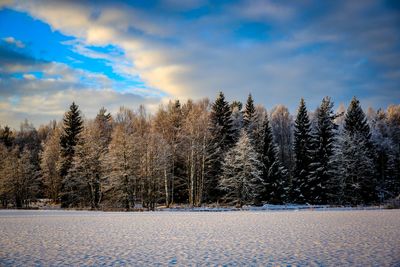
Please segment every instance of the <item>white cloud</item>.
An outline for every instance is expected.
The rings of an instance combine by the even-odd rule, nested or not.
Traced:
[[[27,80],[35,80],[36,78],[36,76],[32,74],[23,74],[23,78]]]
[[[6,43],[14,45],[19,48],[24,48],[25,46],[26,45],[22,42],[23,41],[17,40],[13,37],[7,37],[3,38],[3,41],[7,42]]]

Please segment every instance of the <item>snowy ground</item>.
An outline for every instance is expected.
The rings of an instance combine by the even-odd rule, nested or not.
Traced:
[[[278,211],[274,212],[250,211],[200,213],[188,212],[151,212],[141,213],[70,211],[20,211],[0,210],[0,266],[17,265],[33,266],[38,265],[52,266],[73,265],[197,265],[274,265],[349,266],[400,266],[400,210],[334,211]]]

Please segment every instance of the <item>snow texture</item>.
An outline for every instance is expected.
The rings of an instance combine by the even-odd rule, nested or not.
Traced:
[[[148,266],[161,265],[165,266],[212,265],[241,265],[264,266],[288,265],[327,266],[393,266],[400,265],[400,210],[326,211],[269,212],[261,211],[213,212],[148,212],[144,213],[65,211],[21,211],[1,210],[0,215],[0,265],[37,266],[76,266],[121,265]]]

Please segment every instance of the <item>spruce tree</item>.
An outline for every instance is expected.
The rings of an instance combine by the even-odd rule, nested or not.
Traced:
[[[65,115],[63,121],[63,131],[60,137],[61,153],[61,159],[60,174],[63,180],[62,185],[62,192],[66,192],[61,196],[62,207],[68,207],[71,201],[69,194],[67,192],[72,191],[64,187],[67,183],[67,177],[68,173],[72,166],[73,159],[75,152],[75,147],[77,144],[79,139],[79,135],[83,129],[83,123],[79,109],[77,105],[73,102],[70,107],[69,111]]]
[[[370,128],[367,122],[367,120],[358,100],[354,96],[346,113],[344,128],[344,145],[341,149],[343,150],[345,167],[344,180],[345,195],[349,197],[348,202],[353,204],[370,203],[376,201],[376,178],[374,172],[374,167],[372,145],[370,138],[371,137]]]
[[[242,207],[243,204],[252,202],[256,196],[257,192],[259,192],[262,185],[261,174],[261,163],[258,156],[249,139],[245,130],[242,130],[239,140],[234,147],[233,147],[227,152],[223,162],[222,171],[220,182],[220,187],[225,194],[226,192],[226,199],[234,201],[237,206]]]
[[[249,94],[247,100],[245,107],[243,118],[243,125],[247,132],[251,135],[252,129],[254,123],[255,115],[256,112],[253,99],[251,94]]]
[[[332,159],[334,151],[334,144],[335,130],[337,127],[334,122],[335,116],[333,110],[333,104],[329,97],[325,97],[316,112],[316,118],[315,127],[312,140],[313,153],[312,160],[310,177],[309,181],[311,189],[312,189],[310,202],[318,204],[323,204],[327,202],[327,197],[330,183],[333,175],[332,168]]]
[[[292,191],[292,200],[298,203],[306,203],[310,201],[312,187],[311,189],[309,179],[311,168],[311,159],[312,155],[311,146],[311,126],[305,103],[304,99],[302,98],[298,109],[298,113],[295,121],[294,144],[294,149],[295,163],[293,176]]]
[[[256,144],[256,147],[260,155],[262,171],[261,177],[262,179],[262,187],[257,197],[258,202],[263,202],[265,201],[272,204],[280,204],[286,201],[287,195],[288,186],[286,180],[287,173],[279,160],[278,151],[273,139],[272,131],[267,114],[265,114],[265,118],[263,124],[263,128],[262,141],[260,144]]]
[[[356,134],[359,134],[363,136],[367,142],[369,142],[371,137],[370,127],[369,127],[366,116],[361,107],[360,104],[359,100],[355,97],[353,97],[349,106],[346,113],[344,125],[344,129],[348,135],[352,136]]]
[[[234,130],[232,126],[232,115],[230,107],[228,103],[225,99],[224,95],[221,91],[211,108],[210,117],[210,123],[209,127],[210,135],[210,142],[208,146],[208,157],[206,161],[206,175],[207,179],[206,184],[206,198],[208,201],[215,202],[221,197],[221,191],[218,189],[219,179],[222,169],[222,165],[226,152],[234,145]]]

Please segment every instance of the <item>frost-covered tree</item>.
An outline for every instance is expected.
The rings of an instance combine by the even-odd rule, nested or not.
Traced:
[[[206,198],[208,201],[215,202],[221,197],[221,193],[218,187],[220,174],[222,170],[222,166],[226,152],[234,145],[234,132],[232,125],[231,110],[228,103],[225,99],[224,95],[221,91],[211,107],[209,127],[210,135],[210,143],[208,147],[206,163],[206,174],[207,180],[205,181],[206,191]]]
[[[111,128],[111,116],[107,116],[105,109],[101,109],[95,120],[87,123],[80,136],[80,138],[75,148],[75,152],[72,165],[69,171],[64,187],[70,189],[68,194],[75,195],[74,199],[80,202],[70,203],[75,205],[78,204],[89,205],[93,209],[97,209],[99,208],[103,193],[104,181],[106,175],[105,167],[102,163],[102,158],[106,155],[109,139],[109,135]],[[72,181],[73,185],[71,187],[70,185]]]
[[[391,187],[390,191],[395,195],[400,196],[400,104],[398,105],[390,105],[387,109],[387,117],[388,131],[389,137],[393,145],[392,149],[393,149],[395,156],[395,166],[396,164],[395,172],[395,176],[394,174],[395,179],[390,187]]]
[[[8,203],[12,203],[16,208],[28,207],[31,201],[35,199],[38,192],[39,178],[35,164],[32,163],[34,159],[32,153],[26,148],[24,148],[21,153],[18,146],[11,150],[7,150],[5,146],[1,145],[0,151],[2,167],[0,169],[0,197],[1,197],[3,206],[7,206]]]
[[[286,171],[279,160],[277,149],[273,139],[272,130],[269,123],[268,115],[265,112],[265,117],[263,121],[263,130],[261,142],[257,142],[255,146],[260,158],[262,171],[261,177],[262,181],[262,185],[257,195],[258,202],[267,202],[273,204],[280,204],[286,202],[288,195],[288,179]]]
[[[293,121],[292,117],[289,112],[288,108],[282,105],[278,105],[272,110],[271,115],[271,119],[270,121],[274,139],[277,145],[279,154],[279,159],[287,170],[290,177],[292,177],[292,171],[294,162],[293,157]]]
[[[63,129],[60,137],[61,153],[61,157],[60,174],[63,179],[62,182],[62,189],[63,193],[61,198],[62,206],[65,207],[69,206],[72,200],[68,194],[69,190],[65,190],[64,186],[67,181],[67,175],[72,165],[73,159],[75,152],[75,147],[77,144],[79,139],[79,135],[83,129],[83,123],[79,109],[79,107],[73,102],[70,107],[68,112],[65,113],[63,121]]]
[[[254,101],[251,94],[249,94],[247,100],[244,111],[243,118],[243,126],[246,130],[247,131],[249,136],[251,137],[255,122],[255,116],[256,110],[254,105]]]
[[[242,130],[239,140],[235,146],[228,151],[225,157],[222,169],[222,173],[220,183],[221,190],[226,193],[226,198],[235,202],[237,206],[242,207],[243,204],[253,202],[262,185],[261,172],[261,165],[258,156],[249,139],[245,130]]]
[[[397,195],[396,188],[398,188],[397,174],[396,157],[396,146],[390,136],[390,131],[386,113],[380,109],[376,112],[370,109],[369,119],[369,123],[371,130],[371,139],[374,146],[374,154],[377,178],[378,194],[382,200],[396,197]]]
[[[182,137],[181,130],[183,126],[182,123],[183,117],[181,103],[177,100],[173,102],[171,100],[167,106],[161,105],[154,117],[154,126],[156,130],[167,143],[170,148],[170,156],[164,171],[164,187],[165,204],[167,207],[175,201],[176,193],[176,187],[182,184],[182,180],[184,179],[183,168],[182,149],[181,151],[182,141]]]
[[[42,180],[45,190],[46,195],[50,198],[56,203],[59,199],[59,194],[61,189],[61,185],[60,164],[60,153],[61,149],[60,142],[61,129],[54,124],[54,128],[48,136],[46,140],[42,143],[43,149],[42,153],[40,155],[40,161]]]
[[[298,203],[305,203],[310,201],[313,188],[312,188],[309,180],[310,176],[311,166],[312,151],[311,150],[312,141],[311,134],[311,126],[305,103],[304,99],[302,98],[298,109],[298,113],[295,121],[294,142],[294,149],[295,163],[293,175],[292,189],[292,200]]]
[[[210,135],[207,126],[209,123],[208,109],[209,111],[209,102],[207,98],[196,103],[189,100],[183,107],[185,116],[182,130],[183,136],[183,153],[186,159],[186,163],[185,167],[187,180],[186,185],[189,203],[192,206],[200,206],[203,200],[205,181],[205,163],[207,155],[207,146],[209,143]]]
[[[376,201],[376,180],[374,170],[374,163],[371,149],[372,145],[370,139],[371,135],[369,126],[365,115],[358,100],[354,97],[349,106],[345,118],[344,131],[341,137],[341,144],[339,154],[341,154],[342,162],[337,163],[338,169],[336,176],[341,176],[344,190],[343,189],[345,203],[352,204],[370,203]]]
[[[334,175],[333,170],[332,163],[334,151],[334,145],[335,132],[337,127],[334,122],[335,116],[333,112],[333,103],[329,97],[324,97],[321,104],[317,109],[315,113],[315,126],[313,130],[312,143],[313,152],[312,155],[312,162],[310,166],[310,171],[309,184],[311,192],[310,193],[310,202],[318,204],[322,204],[327,203],[328,192],[330,189],[330,183]]]
[[[128,125],[120,123],[115,126],[112,135],[112,139],[109,145],[107,156],[103,158],[103,164],[108,167],[107,177],[108,175],[108,182],[105,186],[106,201],[113,206],[122,207],[129,210],[135,207],[135,200],[138,188],[139,180],[137,172],[137,165],[139,164],[136,160],[135,154],[136,150],[134,145],[135,141]]]

